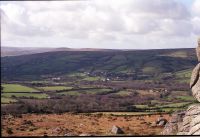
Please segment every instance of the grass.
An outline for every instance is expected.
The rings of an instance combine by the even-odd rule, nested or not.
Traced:
[[[163,104],[158,104],[152,107],[150,107],[147,105],[134,105],[136,108],[146,110],[144,111],[157,112],[161,112],[159,111],[166,112],[170,112],[175,111],[177,110],[186,108],[191,102],[182,102],[178,103],[173,103],[165,104],[161,105]]]
[[[64,92],[58,94],[65,95],[78,95],[82,94],[78,91],[67,91],[69,92]]]
[[[177,98],[185,101],[195,101],[194,97],[190,96],[177,96]]]
[[[101,113],[105,115],[114,115],[118,116],[125,115],[142,115],[155,114],[155,112],[96,112],[91,114],[97,114]]]
[[[149,105],[133,105],[137,108],[143,109],[146,108],[152,109],[155,108],[178,108],[186,106],[192,102],[181,102],[179,103],[170,103],[166,104],[168,103],[163,104],[159,103],[161,104],[158,103],[154,106],[152,107],[147,106]]]
[[[122,96],[127,96],[131,94],[133,92],[125,91],[120,91],[115,94]]]
[[[45,87],[36,87],[39,89],[46,91],[50,91],[63,90],[68,90],[73,88],[73,87],[59,86],[49,86]]]
[[[141,70],[145,73],[152,73],[156,71],[156,68],[154,67],[145,67]]]
[[[175,73],[175,78],[180,82],[189,82],[191,77],[192,69],[186,69],[188,70],[179,71]]]
[[[189,102],[181,102],[179,103],[173,103],[161,105],[158,105],[155,107],[164,108],[168,107],[173,108],[178,108],[183,107],[191,103]]]
[[[68,74],[67,76],[72,77],[85,77],[87,75],[83,73],[70,73],[72,74]]]
[[[147,105],[134,105],[136,108],[141,108],[139,109],[148,108],[150,107]]]
[[[177,52],[173,52],[163,55],[160,56],[165,56],[174,57],[187,58],[188,56],[188,55],[186,51],[175,51]]]
[[[47,83],[49,82],[45,80],[36,80],[34,81],[29,81],[32,83],[44,83],[42,84]]]
[[[9,92],[40,92],[38,90],[25,86],[18,84],[1,84],[2,88],[3,86],[3,91],[1,91],[6,93]]]
[[[96,81],[101,80],[101,77],[86,77],[82,80],[89,81]]]
[[[17,102],[17,100],[12,98],[1,97],[1,104],[7,104]]]
[[[179,109],[175,108],[162,108],[161,111],[166,112],[173,112]]]
[[[41,94],[37,93],[39,94],[35,93],[4,93],[0,95],[2,96],[0,97],[8,98],[12,98],[14,95],[14,97],[18,97],[23,98],[23,97],[30,98],[32,97],[37,99],[41,99],[48,98],[48,95],[46,94],[41,93],[43,94]]]

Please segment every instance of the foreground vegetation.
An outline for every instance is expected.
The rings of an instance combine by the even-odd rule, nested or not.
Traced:
[[[123,136],[154,135],[160,135],[160,134],[164,126],[153,126],[154,123],[158,118],[163,117],[169,120],[171,116],[166,114],[142,115],[116,115],[114,111],[112,114],[105,114],[101,113],[91,114],[90,113],[84,114],[69,113],[61,114],[26,114],[14,116],[12,115],[8,115],[2,116],[2,136],[60,136],[78,136],[82,134],[87,134],[95,136]],[[113,124],[119,126],[124,132],[124,134],[115,134],[111,132]]]

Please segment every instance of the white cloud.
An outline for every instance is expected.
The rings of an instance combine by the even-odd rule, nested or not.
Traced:
[[[199,9],[200,5],[200,1],[199,0],[195,0],[192,6],[192,10],[196,15],[200,16],[200,7]]]
[[[200,7],[199,9],[200,5],[200,0],[195,0],[192,6],[192,11],[194,14],[191,20],[191,22],[193,26],[193,30],[196,35],[200,35]]]
[[[4,12],[6,14],[2,18],[1,24],[2,44],[5,45],[9,45],[13,46],[17,45],[26,46],[51,46],[60,47],[60,45],[64,45],[68,46],[69,42],[71,47],[91,47],[114,48],[134,48],[138,49],[138,47],[145,48],[164,48],[177,47],[181,44],[182,47],[192,47],[197,36],[200,32],[200,21],[199,0],[194,1],[190,11],[190,8],[177,1],[173,0],[111,0],[107,1],[99,0],[92,0],[90,1],[67,1],[29,2],[7,2],[1,4],[1,16]],[[171,45],[166,45],[166,41],[170,41]],[[190,39],[192,43],[188,43]]]

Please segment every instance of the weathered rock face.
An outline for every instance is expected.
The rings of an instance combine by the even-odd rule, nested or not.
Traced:
[[[187,110],[185,115],[183,119],[182,125],[181,126],[178,130],[177,136],[178,135],[198,135],[200,132],[200,105],[198,104],[194,104],[196,105],[191,105]]]
[[[187,110],[185,115],[183,119],[181,127],[178,130],[177,136],[178,135],[199,135],[200,133],[200,103],[192,105],[187,109]],[[192,73],[190,85],[191,91],[192,89],[192,93],[194,97],[194,98],[198,100],[199,103],[200,101],[200,62],[194,69]],[[200,38],[198,41],[198,46],[196,50],[198,61],[200,61]]]
[[[164,129],[162,133],[162,135],[176,135],[178,131],[178,130],[181,126],[183,121],[183,117],[185,116],[185,111],[177,111],[179,112],[174,112],[172,115],[172,117],[170,121],[166,124]]]
[[[200,102],[200,77],[199,79],[200,75],[200,62],[194,69],[192,73],[192,74],[190,85],[191,90],[192,88],[192,93],[195,98]]]
[[[180,114],[176,113],[173,115],[171,120],[166,125],[163,132],[161,133],[164,135],[200,135],[200,103],[196,104],[194,104],[189,107],[188,108],[186,112],[185,110],[185,114],[181,114],[184,116],[180,116]],[[194,98],[198,100],[199,103],[200,101],[200,62],[194,69],[192,73],[190,84],[190,87],[192,91]],[[198,46],[196,50],[198,61],[200,61],[200,37],[198,41]]]
[[[198,40],[198,46],[196,50],[197,54],[198,61],[200,61],[200,37]]]

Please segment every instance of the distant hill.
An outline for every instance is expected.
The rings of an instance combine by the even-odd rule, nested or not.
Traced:
[[[54,51],[56,50],[52,48],[34,48],[18,47],[1,47],[1,56],[3,57],[8,56],[12,56],[27,55],[31,54],[40,53]]]
[[[102,72],[119,74],[133,74],[133,76],[144,75],[158,76],[160,74],[181,72],[191,70],[195,66],[197,62],[195,53],[195,49],[176,49],[154,50],[137,50],[133,51],[113,50],[93,50],[89,51],[85,50],[71,51],[63,51],[63,49],[60,51],[56,51],[26,55],[5,57],[1,57],[1,67],[2,79],[11,80],[17,80],[31,78],[39,78],[44,75],[62,75],[75,72],[88,72],[95,73]]]
[[[82,48],[76,49],[63,47],[59,48],[51,48],[37,47],[39,48],[31,47],[1,47],[1,57],[10,56],[28,55],[32,54],[41,53],[48,52],[63,51],[111,51],[109,50],[114,51],[111,49],[103,49],[87,48]]]

